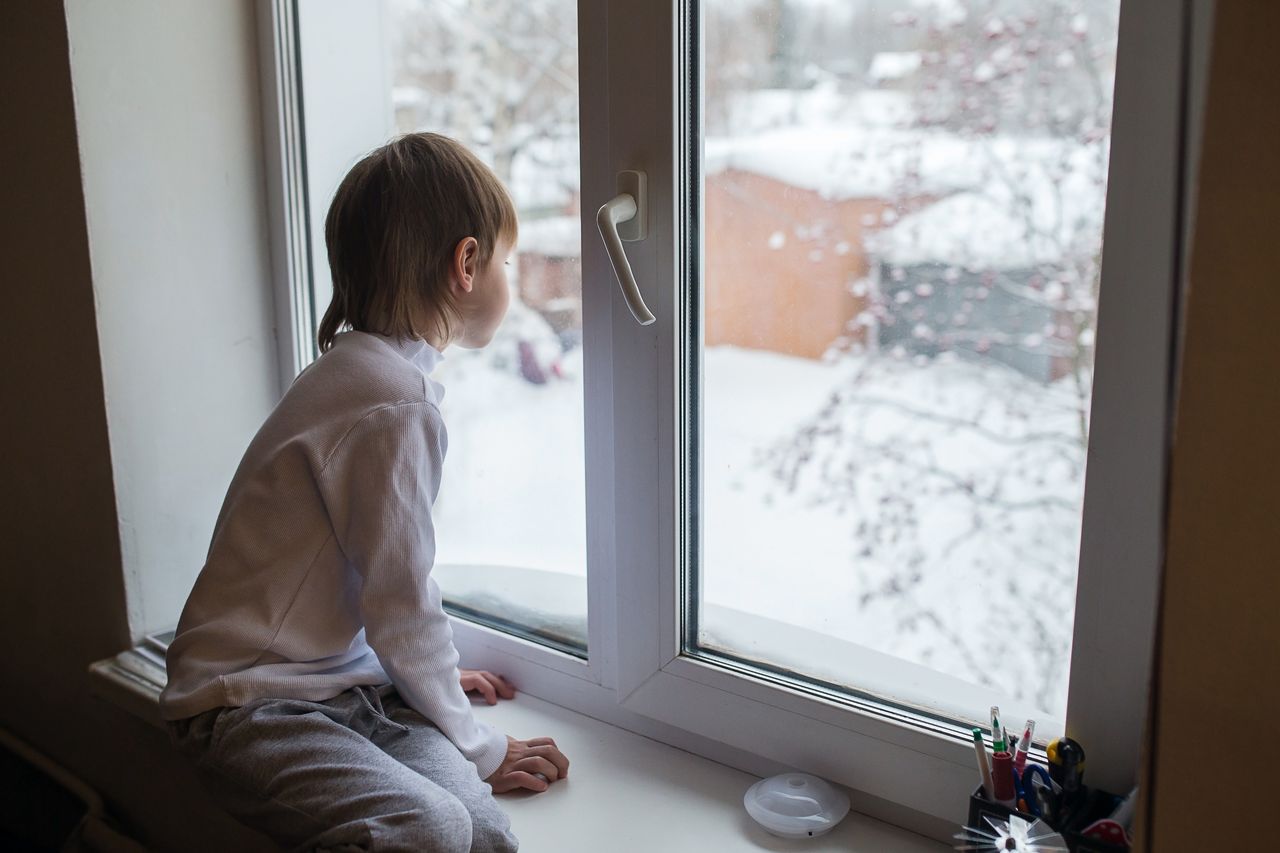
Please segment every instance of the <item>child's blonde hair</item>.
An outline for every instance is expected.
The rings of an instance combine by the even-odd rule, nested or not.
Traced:
[[[328,351],[336,334],[345,327],[411,338],[425,337],[417,324],[426,318],[443,338],[449,339],[458,312],[449,287],[448,272],[457,243],[468,236],[477,238],[480,264],[488,264],[500,240],[513,244],[517,235],[517,216],[508,192],[485,164],[454,139],[432,133],[411,133],[395,139],[362,158],[343,179],[330,206],[325,223],[325,237],[333,285],[332,300],[317,330],[320,352]]]

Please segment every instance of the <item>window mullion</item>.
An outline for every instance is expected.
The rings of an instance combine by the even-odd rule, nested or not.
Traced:
[[[675,227],[673,35],[673,4],[625,0],[610,0],[607,4],[608,143],[607,171],[595,196],[583,199],[587,217],[616,193],[615,176],[620,170],[644,170],[648,179],[648,238],[624,245],[640,288],[657,321],[641,328],[621,302],[616,279],[603,252],[596,251],[597,265],[586,276],[612,299],[614,441],[615,593],[618,639],[618,691],[623,697],[649,679],[672,654],[675,644],[675,577],[674,434]]]

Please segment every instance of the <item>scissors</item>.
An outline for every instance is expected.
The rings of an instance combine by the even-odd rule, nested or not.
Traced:
[[[1052,815],[1046,815],[1039,796],[1040,790],[1045,792],[1045,804],[1052,807],[1052,794],[1054,783],[1046,770],[1038,764],[1027,764],[1021,775],[1014,774],[1016,795],[1026,803],[1027,812],[1035,816],[1048,820],[1052,820]]]

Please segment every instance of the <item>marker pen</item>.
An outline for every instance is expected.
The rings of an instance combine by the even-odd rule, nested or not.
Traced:
[[[999,718],[999,710],[998,706],[992,706],[990,710],[991,720],[991,730],[992,746],[993,752],[1000,752],[1005,751],[1006,743],[1004,736],[1004,729]]]
[[[1032,719],[1028,719],[1021,737],[1018,742],[1018,746],[1014,756],[1014,767],[1017,772],[1021,773],[1025,767],[1035,728],[1035,721]]]
[[[974,747],[981,777],[984,797],[990,801],[994,795],[992,774],[988,759],[981,728],[972,728],[972,734]]]

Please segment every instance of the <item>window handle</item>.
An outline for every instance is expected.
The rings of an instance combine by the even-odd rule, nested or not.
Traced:
[[[597,224],[619,283],[622,293],[633,316],[642,326],[653,323],[655,318],[646,306],[625,253],[622,241],[637,241],[645,239],[647,231],[646,173],[635,171],[622,171],[617,176],[618,195],[600,207],[597,216]]]

